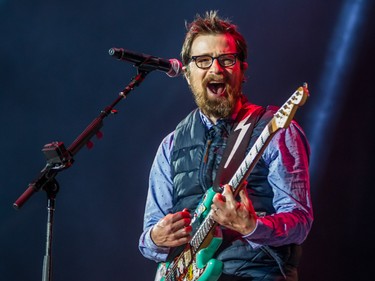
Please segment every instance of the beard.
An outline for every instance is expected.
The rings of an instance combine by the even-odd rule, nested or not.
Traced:
[[[196,104],[205,115],[210,116],[217,118],[225,118],[229,117],[232,113],[239,98],[240,98],[242,91],[242,79],[236,79],[239,81],[234,81],[233,85],[229,83],[228,79],[224,79],[220,76],[215,75],[211,75],[203,80],[202,84],[193,81],[190,85],[191,90],[193,93]],[[207,90],[207,85],[212,81],[220,81],[224,82],[225,86],[225,90],[223,95],[218,95],[214,98],[209,97]]]

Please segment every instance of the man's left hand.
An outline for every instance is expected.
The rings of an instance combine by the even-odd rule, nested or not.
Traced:
[[[251,200],[247,197],[246,187],[241,187],[239,194],[240,198],[240,202],[236,201],[233,194],[231,187],[225,184],[223,194],[219,193],[214,196],[213,200],[213,204],[211,205],[212,213],[212,217],[215,221],[221,225],[245,235],[249,234],[254,230],[256,226],[257,216],[255,212]]]

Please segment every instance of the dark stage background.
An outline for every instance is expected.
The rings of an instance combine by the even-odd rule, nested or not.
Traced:
[[[264,105],[270,104],[281,105],[304,81],[308,82],[311,96],[296,116],[312,143],[312,193],[316,220],[305,244],[300,273],[302,281],[371,280],[374,257],[373,205],[374,199],[373,171],[374,143],[372,136],[374,100],[373,82],[374,78],[374,1],[294,1],[290,0],[238,1],[86,1],[0,0],[0,118],[1,122],[0,217],[0,281],[41,281],[43,258],[45,251],[47,213],[45,192],[38,192],[17,212],[11,205],[46,164],[41,148],[52,141],[63,141],[67,147],[103,109],[114,101],[136,72],[131,64],[115,60],[108,55],[108,48],[118,47],[166,58],[178,58],[185,31],[184,20],[191,21],[196,13],[217,8],[222,16],[231,18],[239,27],[249,43],[249,61],[248,81],[243,88],[252,102]],[[55,281],[70,280],[112,281],[129,280],[153,280],[156,265],[142,257],[138,250],[138,238],[141,232],[149,169],[160,141],[195,106],[184,78],[169,78],[164,73],[155,71],[149,74],[145,81],[117,106],[119,113],[104,120],[103,139],[94,141],[94,149],[83,148],[75,157],[74,166],[58,175],[60,190],[57,196],[53,243],[53,268]],[[337,27],[343,20],[355,22],[355,29],[348,30]],[[345,5],[361,6],[360,12],[352,7],[346,16],[341,16]],[[352,43],[347,49],[344,45],[346,39]]]

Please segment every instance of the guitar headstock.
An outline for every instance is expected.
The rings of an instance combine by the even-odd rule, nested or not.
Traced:
[[[288,127],[293,118],[298,107],[302,106],[306,101],[309,95],[309,92],[307,87],[307,83],[304,83],[304,85],[298,88],[292,95],[280,108],[274,115],[274,124],[278,129],[280,128],[284,128]]]

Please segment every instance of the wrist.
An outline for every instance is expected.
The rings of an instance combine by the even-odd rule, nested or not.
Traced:
[[[258,224],[258,220],[256,219],[252,219],[245,223],[245,224],[242,228],[240,232],[242,235],[243,236],[248,236],[255,232],[256,229]]]
[[[157,240],[156,242],[155,232],[154,234],[155,226],[153,226],[150,231],[150,238],[152,242],[153,242],[155,246],[159,247]]]

